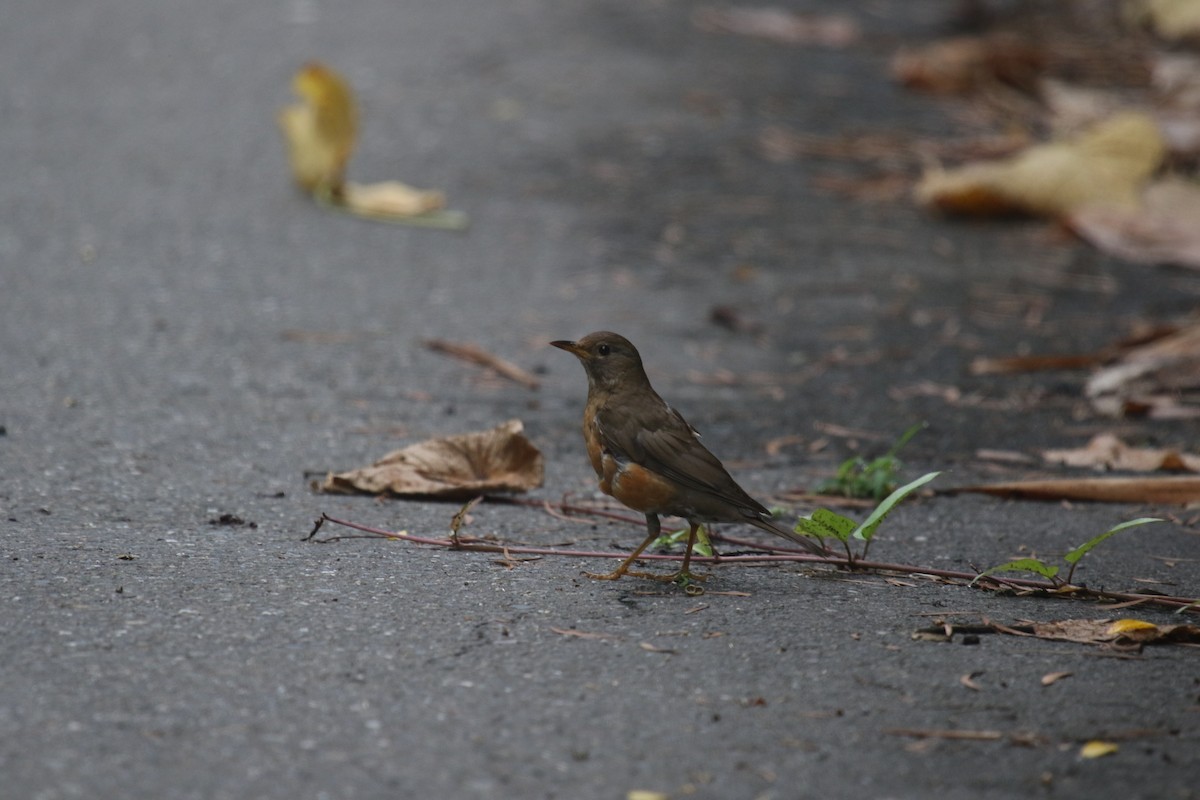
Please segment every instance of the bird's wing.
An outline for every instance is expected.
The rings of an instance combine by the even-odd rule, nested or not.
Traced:
[[[767,509],[747,494],[729,474],[719,460],[701,444],[693,427],[676,411],[659,399],[658,403],[641,404],[643,411],[638,419],[626,417],[611,419],[603,411],[599,414],[600,432],[604,446],[619,460],[629,460],[692,489],[711,493],[752,513],[767,513]]]

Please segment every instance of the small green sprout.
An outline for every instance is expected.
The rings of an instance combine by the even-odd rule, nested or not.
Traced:
[[[861,456],[855,456],[841,463],[834,478],[826,480],[815,488],[818,493],[879,500],[895,489],[902,462],[897,456],[900,449],[920,430],[928,426],[923,422],[909,427],[892,446],[887,453],[868,462]]]
[[[1037,558],[1021,558],[992,567],[982,572],[972,581],[972,585],[980,579],[998,572],[1031,572],[1051,580],[1060,589],[1071,585],[1074,572],[1078,562],[1094,548],[1115,534],[1135,526],[1164,521],[1158,518],[1146,517],[1124,522],[1096,536],[1071,550],[1062,557],[1069,566],[1066,577],[1058,578],[1060,568],[1046,563]]]
[[[807,516],[799,519],[795,528],[795,532],[821,539],[830,538],[840,541],[845,549],[849,558],[854,559],[850,549],[850,539],[857,539],[864,542],[862,556],[865,557],[875,533],[885,518],[907,495],[936,478],[941,472],[931,472],[895,490],[877,505],[870,515],[861,523],[827,509],[819,508]]]

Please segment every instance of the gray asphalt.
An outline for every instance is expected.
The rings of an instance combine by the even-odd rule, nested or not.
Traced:
[[[1111,261],[1029,224],[959,225],[929,219],[903,202],[866,204],[814,189],[813,176],[841,165],[766,162],[754,142],[767,124],[821,133],[903,130],[934,136],[953,130],[951,106],[890,85],[886,60],[897,42],[940,34],[951,2],[855,4],[867,43],[838,51],[700,33],[688,21],[696,2],[258,2],[111,1],[16,3],[0,8],[0,511],[0,666],[0,795],[13,798],[625,798],[633,789],[704,798],[1200,798],[1200,672],[1193,648],[1159,648],[1121,659],[1086,646],[987,635],[974,647],[912,640],[936,615],[1007,622],[1132,614],[1043,598],[999,597],[910,577],[896,583],[817,567],[720,567],[701,599],[645,581],[592,582],[579,571],[604,565],[550,557],[508,569],[489,557],[358,538],[325,545],[301,542],[320,512],[431,536],[446,531],[454,505],[314,495],[311,476],[359,465],[408,442],[521,418],[548,461],[543,499],[594,494],[577,427],[586,385],[578,363],[545,343],[608,327],[638,343],[658,389],[687,415],[750,491],[765,499],[829,475],[851,445],[814,421],[893,436],[923,418],[932,423],[908,448],[906,476],[948,468],[947,484],[987,476],[974,451],[1078,445],[1110,423],[1087,416],[1076,375],[971,378],[964,367],[973,355],[1101,347],[1135,317],[1171,318],[1194,307],[1200,280]],[[1176,514],[1175,521],[1116,536],[1079,573],[1093,585],[1198,593],[1197,540],[1175,508],[1014,503],[964,495],[924,500],[896,511],[873,552],[890,560],[967,570],[1031,551],[1050,556],[1133,516]],[[473,223],[465,234],[368,223],[318,208],[292,190],[274,118],[296,68],[316,57],[344,73],[360,94],[365,118],[351,177],[442,188]],[[641,538],[633,526],[570,523],[533,508],[483,504],[468,531],[529,544],[629,549]],[[424,336],[474,342],[543,375],[539,392],[495,380],[419,346]],[[988,402],[949,405],[929,394],[890,392],[925,381],[958,386]],[[729,305],[762,332],[733,333],[709,323],[712,306]],[[917,739],[896,729],[997,731],[998,740]],[[1195,428],[1130,426],[1136,436],[1195,445]],[[1093,737],[1117,741],[1118,753],[1088,762],[1078,748]],[[767,442],[790,434],[802,443],[768,455]],[[1039,323],[1021,312],[1029,300],[1049,302]],[[1062,670],[1073,676],[1044,687],[1041,676]]]

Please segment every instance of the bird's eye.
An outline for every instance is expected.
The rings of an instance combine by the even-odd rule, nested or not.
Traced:
[[[610,354],[611,350],[610,346],[607,344],[600,344],[597,349],[598,354],[601,356],[606,356]]]

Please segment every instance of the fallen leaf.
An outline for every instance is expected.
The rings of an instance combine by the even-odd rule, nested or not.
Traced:
[[[316,194],[335,194],[341,190],[346,165],[354,149],[357,133],[357,113],[355,100],[351,89],[341,76],[321,63],[311,62],[294,75],[292,88],[302,102],[286,107],[280,112],[278,120],[285,136],[293,178],[303,190]]]
[[[530,373],[509,361],[486,351],[476,345],[468,343],[457,343],[439,339],[428,339],[421,343],[432,351],[441,353],[481,366],[491,369],[501,376],[532,389],[538,389],[541,381]]]
[[[1134,638],[1149,636],[1153,637],[1158,634],[1158,626],[1152,623],[1141,620],[1128,618],[1115,621],[1108,626],[1106,633],[1114,636],[1121,635],[1130,636]]]
[[[1200,643],[1200,626],[1185,624],[1159,626],[1138,620],[1122,620],[1115,622],[1104,620],[1069,619],[1064,620],[1032,624],[1032,633],[1036,638],[1091,644],[1112,644],[1126,648],[1148,644]],[[1001,625],[996,627],[1001,632],[1006,632]]]
[[[1041,686],[1050,686],[1057,682],[1073,675],[1075,673],[1068,671],[1064,671],[1060,672],[1052,672],[1042,676],[1041,681]]]
[[[1081,748],[1079,754],[1081,758],[1089,759],[1093,759],[1102,757],[1116,753],[1120,749],[1117,744],[1110,742],[1098,740],[1093,740],[1084,744]]]
[[[666,793],[648,790],[631,790],[627,793],[626,800],[669,800],[669,796]]]
[[[948,213],[967,215],[1000,215],[1018,213],[1061,216],[1089,206],[1136,208],[1142,187],[1163,161],[1167,148],[1153,120],[1144,114],[1126,112],[1115,116],[1072,139],[1036,145],[1008,159],[970,164],[956,169],[927,171],[915,189],[915,197],[922,205]]]
[[[659,647],[649,642],[642,642],[638,645],[645,651],[653,653],[670,654],[677,654],[677,650],[670,648],[665,648]]]
[[[446,199],[443,192],[432,190],[421,190],[397,181],[388,181],[372,184],[347,183],[343,188],[343,203],[350,210],[363,215],[386,217],[404,217],[426,214],[444,209],[446,204]]]
[[[1168,448],[1131,448],[1112,433],[1102,433],[1093,437],[1084,448],[1047,450],[1041,454],[1046,461],[1077,467],[1090,467],[1109,470],[1124,470],[1138,472],[1171,471],[1200,472],[1200,456]]]
[[[1200,390],[1200,324],[1193,324],[1178,331],[1126,351],[1117,362],[1094,374],[1086,384],[1085,393],[1097,410],[1110,415],[1145,413],[1151,416],[1169,416],[1169,410],[1174,409],[1174,416],[1185,416],[1188,411],[1200,414],[1200,399],[1194,395]]]
[[[294,76],[292,86],[300,101],[281,110],[277,118],[286,142],[292,175],[297,185],[318,200],[362,217],[442,228],[461,229],[467,226],[467,217],[460,212],[445,210],[445,195],[438,191],[422,190],[394,181],[366,184],[346,183],[345,175],[348,162],[355,148],[358,125],[357,104],[352,90],[344,78],[322,63],[310,62]]]
[[[327,476],[318,490],[330,493],[361,493],[435,497],[445,499],[469,499],[481,494],[497,492],[523,492],[541,486],[543,479],[543,455],[524,435],[522,421],[513,419],[490,430],[427,440],[390,453],[370,466]]]
[[[1047,479],[1005,482],[956,488],[948,491],[980,493],[998,496],[1044,500],[1072,500],[1106,502],[1183,504],[1200,502],[1200,477],[1132,477],[1122,478]]]
[[[1134,207],[1103,207],[1081,208],[1068,216],[1064,222],[1072,231],[1102,251],[1136,263],[1174,265],[1200,269],[1200,184],[1177,178],[1169,178],[1151,184],[1142,194],[1140,206]]]
[[[853,17],[837,14],[828,15],[800,14],[778,7],[732,7],[700,7],[693,13],[692,22],[696,28],[705,32],[734,34],[757,37],[792,45],[821,45],[831,47],[846,47],[860,38],[860,29]]]
[[[1194,0],[1129,0],[1124,9],[1127,18],[1130,22],[1147,27],[1160,37],[1169,41],[1200,40],[1200,4]]]

